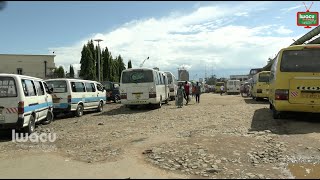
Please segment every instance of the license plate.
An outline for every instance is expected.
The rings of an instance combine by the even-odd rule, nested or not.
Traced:
[[[141,96],[141,94],[136,94],[136,98],[139,99]]]
[[[315,99],[320,99],[320,94],[319,93],[315,94],[309,93],[303,93],[300,95],[304,98]]]

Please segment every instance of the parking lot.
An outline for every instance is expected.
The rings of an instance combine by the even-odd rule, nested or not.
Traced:
[[[151,178],[294,178],[319,178],[320,167],[315,162],[320,162],[320,122],[318,117],[302,115],[294,116],[289,116],[285,119],[274,120],[269,109],[268,101],[257,101],[237,95],[223,95],[208,93],[201,95],[200,103],[196,104],[194,98],[188,105],[178,109],[172,101],[163,105],[161,109],[153,109],[142,108],[131,110],[120,104],[105,104],[103,113],[87,112],[80,118],[66,115],[58,118],[49,125],[38,125],[36,132],[56,133],[57,139],[53,142],[38,143],[26,142],[11,142],[11,131],[1,132],[0,153],[1,178],[26,178],[30,177],[45,178]],[[19,173],[15,172],[19,168]]]

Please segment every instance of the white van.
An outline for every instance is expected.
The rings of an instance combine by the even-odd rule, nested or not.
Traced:
[[[134,108],[138,105],[151,105],[156,107],[161,108],[163,102],[167,103],[170,96],[169,93],[168,81],[167,74],[163,72],[148,68],[130,68],[132,69],[123,70],[121,76],[120,84],[120,88],[121,104],[123,104],[130,108]]]
[[[170,99],[171,100],[175,100],[175,97],[177,93],[177,87],[178,89],[177,82],[177,81],[174,75],[170,72],[164,72],[167,74],[168,80],[168,84],[170,92],[169,91]]]
[[[240,80],[228,80],[227,83],[227,88],[226,86],[227,90],[227,94],[240,94],[240,88],[241,84]]]
[[[78,117],[82,116],[84,110],[95,109],[99,112],[103,111],[103,106],[106,102],[106,92],[104,88],[101,83],[95,81],[76,79],[59,78],[57,79],[50,79],[46,80],[49,87],[53,87],[53,91],[52,95],[53,101],[54,111],[53,111],[56,116],[59,113],[65,113],[72,112]]]
[[[1,73],[0,76],[0,129],[23,129],[25,132],[30,134],[34,132],[36,123],[40,122],[43,124],[49,124],[53,119],[52,108],[53,110],[52,97],[49,91],[48,87],[45,82],[41,79],[33,77],[13,74],[5,74]]]

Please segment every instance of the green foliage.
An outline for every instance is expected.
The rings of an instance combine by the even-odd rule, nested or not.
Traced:
[[[57,78],[64,78],[65,76],[64,68],[61,66],[60,65],[58,69],[57,67],[54,71],[54,77]]]
[[[92,40],[85,45],[84,45],[81,53],[81,57],[80,64],[81,64],[80,75],[81,79],[96,80],[98,79],[98,56],[100,53],[100,75],[101,81],[111,81],[120,82],[120,79],[122,71],[126,69],[125,65],[123,61],[123,58],[119,54],[114,60],[113,58],[107,47],[101,52],[97,46],[95,47]]]
[[[91,50],[90,52],[89,43],[88,46],[84,45],[84,46],[81,53],[81,58],[80,62],[81,66],[80,73],[80,77],[87,80],[96,80],[95,62],[94,58],[93,57]]]
[[[74,78],[74,69],[72,65],[70,65],[69,73],[69,77],[72,78]]]
[[[212,76],[206,79],[206,83],[209,85],[215,85],[217,81],[216,75],[212,75]]]

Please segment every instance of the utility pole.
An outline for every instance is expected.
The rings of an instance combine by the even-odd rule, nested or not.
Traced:
[[[100,47],[99,42],[104,40],[100,39],[96,39],[93,41],[97,41],[98,43],[98,82],[100,82]]]

